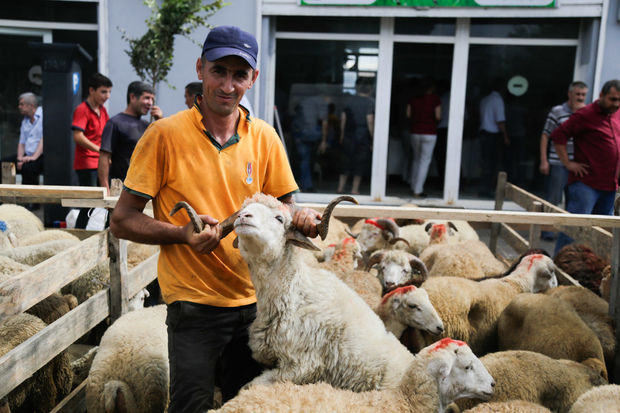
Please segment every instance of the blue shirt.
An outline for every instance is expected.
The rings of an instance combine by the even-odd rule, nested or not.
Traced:
[[[26,116],[23,118],[20,129],[20,135],[19,144],[25,144],[25,155],[30,156],[34,154],[43,135],[43,120],[42,107],[38,107],[35,112],[34,117],[34,122],[31,122],[30,118]]]
[[[499,133],[500,131],[498,124],[500,122],[505,122],[505,111],[503,99],[499,92],[493,91],[481,100],[480,105],[480,129],[492,133]]]

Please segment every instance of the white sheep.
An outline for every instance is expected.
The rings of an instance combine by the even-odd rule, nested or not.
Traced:
[[[22,272],[27,270],[27,269],[31,268],[29,265],[23,264],[12,259],[8,257],[0,255],[0,282],[1,282],[7,279],[11,276]]]
[[[81,240],[79,238],[67,231],[56,229],[49,229],[51,230],[46,230],[29,235],[20,240],[19,246],[26,246],[40,244],[49,241],[61,239],[68,239],[73,240],[78,242]]]
[[[412,327],[427,331],[432,334],[439,334],[443,332],[443,324],[437,313],[431,303],[425,290],[411,285],[398,288],[385,295],[382,300],[377,312],[389,331],[399,338],[407,327]]]
[[[465,410],[463,413],[553,413],[549,409],[536,403],[519,400],[510,400],[512,401],[500,402],[489,402],[480,404],[470,409]]]
[[[595,333],[585,324],[572,307],[561,299],[544,294],[518,294],[503,311],[498,320],[497,336],[500,350],[528,350],[538,352],[556,359],[568,359],[580,362],[587,359],[594,358],[599,359],[604,369],[605,363],[602,347]],[[605,379],[608,373],[605,368]]]
[[[218,410],[211,410],[210,413],[239,413],[248,412],[292,413],[309,412],[326,413],[330,412],[383,413],[409,412],[414,413],[443,413],[450,402],[462,397],[478,397],[486,399],[492,395],[495,384],[493,379],[464,342],[445,339],[424,349],[416,356],[403,380],[396,389],[356,392],[335,388],[325,383],[298,385],[288,382],[265,385],[255,385],[243,390],[234,398],[230,400]]]
[[[568,413],[601,413],[620,412],[620,386],[612,384],[595,387],[580,395],[576,402],[572,406]]]
[[[9,406],[12,412],[22,411],[42,413],[50,411],[70,392],[73,378],[68,356],[64,350],[7,395]],[[18,315],[5,317],[0,322],[0,357],[4,355],[45,328],[46,324],[36,316],[24,312]]]
[[[15,261],[32,266],[34,266],[44,261],[60,252],[64,251],[69,248],[78,244],[80,240],[74,239],[59,239],[45,242],[38,244],[25,246],[21,246],[9,249],[0,250],[0,255],[8,257]]]
[[[118,402],[124,401],[127,412],[141,413],[164,412],[168,403],[169,370],[166,325],[166,305],[159,305],[126,313],[107,329],[102,338],[87,379],[86,392],[86,406],[89,413],[101,413],[113,411]]]
[[[370,257],[367,264],[367,269],[373,268],[377,268],[377,276],[382,285],[384,294],[399,286],[411,284],[419,286],[428,278],[428,272],[426,267],[422,260],[410,253],[402,250],[380,250],[373,253]]]
[[[579,363],[571,360],[557,360],[536,352],[526,351],[503,351],[485,355],[480,359],[496,382],[495,391],[489,402],[500,402],[512,400],[522,400],[540,404],[554,412],[567,412],[580,395],[595,386],[606,384],[606,380],[601,376],[600,361],[592,359],[583,363]],[[480,400],[470,399],[462,399],[455,402],[459,410],[449,407],[448,412],[454,412],[463,411],[480,403]]]
[[[414,356],[387,331],[382,321],[357,294],[331,272],[302,265],[295,245],[310,248],[311,242],[293,227],[290,209],[271,196],[257,194],[245,202],[234,223],[240,253],[248,264],[257,299],[257,316],[250,328],[249,344],[254,358],[260,363],[271,368],[253,380],[250,384],[266,384],[289,380],[297,384],[325,381],[333,386],[357,391],[397,387]]]
[[[0,221],[6,222],[9,232],[13,234],[19,242],[23,238],[44,230],[44,225],[38,217],[30,211],[22,206],[14,204],[2,204],[0,207]]]
[[[503,310],[517,294],[525,292],[542,292],[557,286],[557,279],[555,275],[555,266],[551,258],[539,254],[525,256],[511,274],[501,278],[484,280],[479,282],[459,277],[432,277],[423,283],[422,287],[426,290],[433,305],[445,325],[443,335],[468,342],[474,353],[481,355],[497,349],[497,319]],[[434,337],[425,337],[425,344],[434,341]],[[426,336],[426,332],[421,335]]]
[[[392,218],[370,218],[363,221],[358,233],[351,232],[350,235],[355,238],[360,245],[363,253],[367,256],[380,249],[409,249],[409,243],[400,237],[400,230],[398,226]],[[428,237],[423,230],[421,231]]]
[[[490,276],[501,274],[506,270],[506,266],[498,260],[484,243],[478,240],[469,240],[457,242],[449,242],[446,236],[447,228],[442,224],[436,224],[431,227],[430,244],[421,254],[420,258],[425,264],[429,272],[429,277],[442,276],[454,276],[472,279],[479,279]]]

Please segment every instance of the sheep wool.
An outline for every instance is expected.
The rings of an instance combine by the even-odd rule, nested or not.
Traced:
[[[620,385],[611,384],[610,385],[606,385],[595,387],[582,394],[572,406],[569,413],[607,413],[620,411]]]
[[[511,400],[522,400],[540,404],[554,412],[567,412],[580,395],[595,386],[607,384],[601,373],[599,361],[582,363],[569,360],[556,360],[542,354],[529,351],[503,351],[485,355],[480,359],[490,373],[496,380],[495,391],[489,402],[503,402]],[[462,399],[455,401],[461,411],[471,408],[480,403],[478,399]]]
[[[16,247],[16,248],[5,250],[0,250],[0,254],[23,264],[34,266],[57,254],[58,253],[78,244],[80,240],[66,239],[58,239],[34,245]]]
[[[561,299],[544,294],[518,294],[504,310],[498,320],[498,342],[500,350],[525,350],[534,351],[556,359],[568,359],[580,362],[593,358],[600,360],[607,379],[602,347],[596,335],[582,320],[572,307]]]
[[[50,411],[70,392],[72,383],[72,373],[66,352],[62,352],[35,373],[29,378],[8,394],[9,408],[14,412],[23,411],[41,413],[46,413]],[[30,314],[24,313],[18,315],[6,317],[0,323],[0,356],[4,355],[20,344],[44,329],[46,325],[42,320]]]
[[[40,244],[48,241],[64,239],[73,240],[79,242],[79,238],[72,234],[66,231],[55,229],[46,230],[33,234],[27,236],[22,239],[19,244],[21,246],[26,246]]]
[[[13,233],[18,240],[44,230],[44,226],[40,219],[34,214],[23,206],[12,204],[2,204],[0,207],[0,220],[6,222],[9,232]]]
[[[393,335],[387,332],[383,323],[362,298],[331,272],[302,265],[296,245],[305,243],[296,238],[292,244],[286,240],[296,235],[288,208],[274,198],[263,194],[258,194],[245,202],[235,223],[239,249],[249,268],[257,299],[257,316],[250,328],[249,344],[254,358],[260,363],[271,368],[253,380],[251,384],[266,384],[289,380],[297,384],[304,384],[324,381],[336,387],[358,391],[397,387],[414,357]]]
[[[499,402],[483,403],[465,411],[462,413],[551,413],[551,411],[543,406],[535,403],[519,400],[511,400],[513,401]]]
[[[14,275],[18,274],[31,268],[29,265],[23,264],[12,259],[8,257],[0,255],[0,282],[4,281]]]
[[[167,335],[165,322],[166,305],[160,305],[126,313],[118,319],[104,334],[88,375],[86,389],[86,405],[89,413],[105,413],[114,409],[118,392],[123,394],[128,412],[139,413],[164,412],[168,404],[169,369],[167,345]]]
[[[312,412],[320,413],[347,412],[374,413],[378,412],[389,413],[405,412],[414,413],[444,413],[445,407],[452,401],[460,397],[473,394],[483,398],[489,398],[495,382],[464,342],[445,339],[425,349],[417,355],[400,385],[395,389],[356,392],[335,388],[326,383],[298,385],[288,382],[275,383],[271,385],[255,385],[243,390],[219,409],[210,411],[212,413],[236,413],[251,412],[290,413]]]
[[[555,274],[555,266],[550,258],[539,254],[525,256],[512,273],[502,278],[485,280],[478,282],[458,277],[431,277],[422,284],[429,296],[430,300],[443,322],[445,329],[441,336],[463,340],[469,344],[475,354],[481,355],[497,350],[497,319],[503,310],[517,294],[525,292],[541,292],[557,286],[557,280]],[[427,343],[434,341],[435,337],[427,337],[426,333],[422,333]]]

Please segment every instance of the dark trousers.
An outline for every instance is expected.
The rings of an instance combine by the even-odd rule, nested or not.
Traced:
[[[83,170],[76,170],[79,186],[98,186],[97,169],[85,169]],[[87,225],[89,219],[88,214],[89,208],[80,208],[80,212],[77,218],[75,227],[81,229],[85,229]]]
[[[22,164],[21,170],[16,172],[21,173],[22,177],[22,184],[29,185],[39,185],[39,176],[43,171],[43,154],[38,159]],[[17,155],[13,155],[1,159],[2,162],[12,162],[17,164]]]
[[[203,412],[213,407],[214,384],[218,384],[222,392],[223,403],[235,396],[241,387],[261,373],[262,368],[251,356],[251,351],[248,345],[248,328],[256,316],[256,305],[229,308],[215,307],[182,301],[178,301],[168,305],[167,314],[168,347],[170,370],[170,396],[169,413]]]

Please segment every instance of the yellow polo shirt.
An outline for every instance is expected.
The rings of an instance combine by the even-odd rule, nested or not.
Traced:
[[[250,117],[239,107],[240,117],[237,132],[223,148],[209,136],[202,123],[202,114],[196,106],[153,123],[149,126],[135,148],[124,184],[127,191],[153,199],[154,217],[158,220],[182,226],[190,221],[183,210],[170,217],[169,212],[178,201],[186,201],[200,214],[209,215],[221,221],[239,209],[244,199],[258,192],[280,197],[298,190],[283,146],[274,129],[262,120]],[[223,307],[232,307],[250,304],[257,301],[247,265],[236,248],[231,246],[236,234],[230,233],[212,253],[204,255],[194,252],[190,246],[182,244],[162,245],[158,263],[158,278],[164,300],[167,304],[181,300]]]

